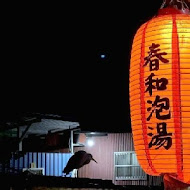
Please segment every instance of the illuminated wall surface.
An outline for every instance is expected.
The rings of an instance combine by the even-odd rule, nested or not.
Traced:
[[[141,26],[138,30],[134,38],[131,54],[130,77],[130,102],[132,126],[134,144],[139,162],[145,172],[151,175],[160,175],[166,173],[170,173],[178,179],[186,183],[190,183],[190,16],[183,14],[171,14],[167,15],[160,15],[156,16]]]

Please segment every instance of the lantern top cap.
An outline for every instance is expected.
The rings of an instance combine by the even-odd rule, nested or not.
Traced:
[[[188,6],[186,2],[184,1],[186,0],[163,0],[163,2],[158,12],[158,15],[174,14],[190,14],[190,11]]]

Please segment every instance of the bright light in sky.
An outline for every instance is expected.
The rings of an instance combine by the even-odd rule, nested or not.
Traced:
[[[99,56],[103,59],[107,56],[104,54],[102,54]]]

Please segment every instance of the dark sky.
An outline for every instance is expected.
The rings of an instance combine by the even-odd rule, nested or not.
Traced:
[[[110,1],[104,2],[91,1],[84,3],[67,3],[63,4],[55,3],[34,4],[18,6],[18,9],[8,7],[4,16],[3,41],[3,45],[0,81],[1,91],[1,119],[13,117],[21,113],[32,112],[52,113],[70,116],[77,119],[84,130],[110,131],[117,132],[130,131],[129,92],[128,77],[130,57],[130,51],[133,37],[140,25],[154,16],[162,4],[161,0],[150,0],[146,1],[118,2],[112,3]],[[106,55],[105,59],[99,58],[102,53]]]

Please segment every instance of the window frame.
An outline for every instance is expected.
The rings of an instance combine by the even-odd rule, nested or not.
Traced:
[[[117,180],[147,180],[147,175],[142,169],[138,162],[137,156],[136,158],[137,164],[119,164],[121,165],[116,164],[116,157],[118,154],[125,155],[126,153],[126,158],[128,154],[134,154],[136,157],[136,155],[135,151],[125,151],[121,152],[114,152],[114,179]],[[116,172],[118,167],[124,167],[129,168],[129,167],[131,168],[138,167],[140,171],[141,172],[145,175],[139,176],[132,176],[132,173],[131,175],[127,177],[126,175],[124,178],[124,176],[119,177]]]

